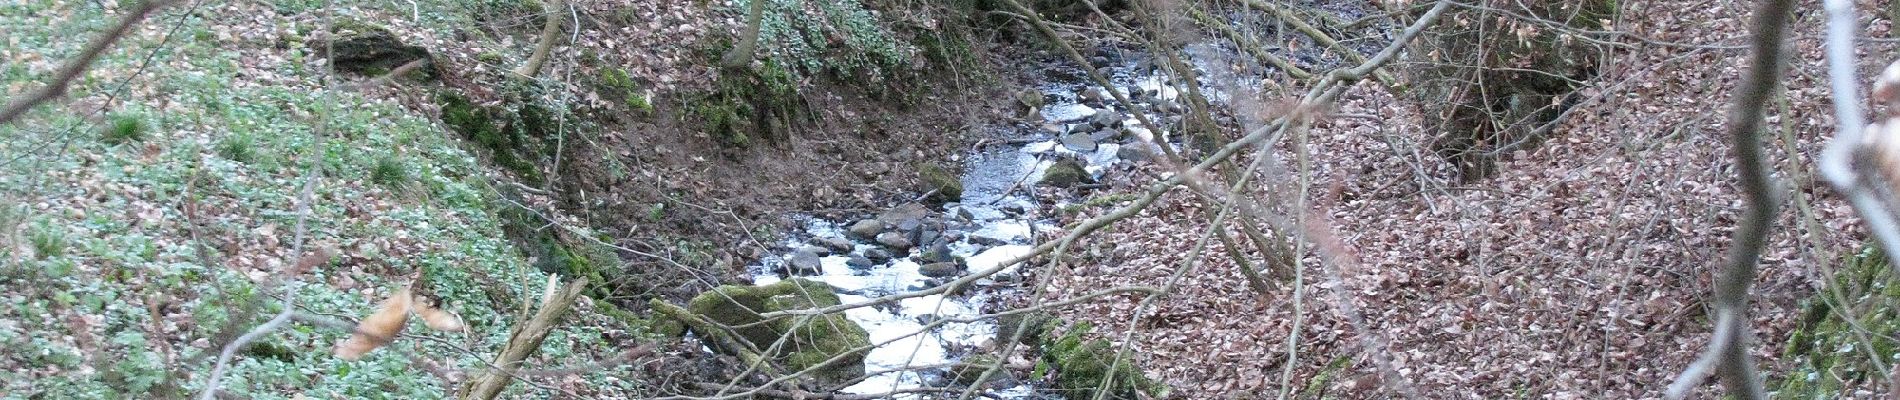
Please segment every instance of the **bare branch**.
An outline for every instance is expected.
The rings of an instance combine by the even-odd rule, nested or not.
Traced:
[[[1693,381],[1700,381],[1705,365],[1712,365],[1721,378],[1729,395],[1743,399],[1765,399],[1766,393],[1747,350],[1750,329],[1746,315],[1750,287],[1755,277],[1758,260],[1776,211],[1759,137],[1765,104],[1775,92],[1782,65],[1782,44],[1788,17],[1792,8],[1792,0],[1770,0],[1762,3],[1751,20],[1753,40],[1749,70],[1745,75],[1727,122],[1746,208],[1738,227],[1725,266],[1717,273],[1714,300],[1718,324],[1708,352],[1670,386],[1669,398],[1682,398]]]
[[[68,89],[72,81],[84,72],[109,47],[128,33],[132,27],[150,15],[171,2],[173,0],[149,0],[142,2],[110,30],[96,38],[83,49],[78,56],[63,66],[47,85],[7,104],[5,108],[0,110],[0,126],[12,122],[31,108],[64,94]]]

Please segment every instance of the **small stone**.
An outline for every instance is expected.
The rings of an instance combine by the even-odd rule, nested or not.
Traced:
[[[894,256],[888,251],[881,248],[873,248],[865,250],[864,257],[865,257],[875,264],[879,264],[887,262],[891,260]]]
[[[1061,141],[1065,147],[1072,151],[1081,152],[1093,152],[1097,146],[1096,142],[1090,134],[1077,132],[1069,134],[1064,136]]]
[[[833,253],[831,249],[819,246],[805,246],[798,251],[803,252],[809,252],[817,255],[821,257],[830,255]]]
[[[854,247],[849,240],[841,238],[831,238],[825,237],[823,238],[814,238],[809,241],[810,244],[820,246],[835,254],[850,253]]]
[[[1117,151],[1117,157],[1130,161],[1143,161],[1151,159],[1159,152],[1153,144],[1139,142],[1123,145]]]
[[[866,257],[861,255],[851,255],[846,262],[846,265],[854,269],[862,270],[870,268],[877,264]]]
[[[922,225],[922,219],[907,219],[897,223],[897,230],[901,232],[908,233],[916,232]]]
[[[822,272],[822,263],[818,254],[812,252],[808,249],[799,251],[794,254],[786,265],[788,274],[795,275],[815,275]]]
[[[852,236],[864,240],[870,240],[874,238],[883,231],[884,227],[883,223],[875,219],[867,219],[859,221],[851,226],[847,232]]]
[[[953,262],[937,262],[923,265],[919,267],[919,273],[929,277],[938,278],[954,276],[958,274],[960,269],[957,263]]]
[[[1122,133],[1112,129],[1102,129],[1090,134],[1090,136],[1094,141],[1099,142],[1110,141],[1117,138]]]
[[[982,246],[998,246],[1007,244],[1007,241],[997,238],[986,236],[972,235],[969,239],[970,243]]]
[[[890,248],[898,250],[903,250],[912,247],[912,243],[903,234],[896,232],[886,232],[876,236],[876,241],[881,244]]]
[[[939,243],[932,246],[917,257],[918,261],[922,263],[929,263],[952,262],[956,260],[947,245],[943,243]]]
[[[1123,117],[1120,113],[1109,110],[1103,110],[1090,117],[1090,124],[1096,127],[1103,128],[1115,127],[1122,121]]]
[[[925,229],[920,230],[914,243],[919,244],[929,244],[936,243],[941,236],[941,232],[933,229]]]
[[[1045,171],[1043,176],[1039,183],[1043,185],[1057,187],[1069,187],[1083,183],[1093,183],[1093,178],[1083,167],[1079,162],[1071,159],[1064,159],[1056,162]]]

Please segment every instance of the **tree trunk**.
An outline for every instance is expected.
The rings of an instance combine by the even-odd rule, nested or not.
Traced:
[[[752,0],[749,6],[745,32],[742,35],[739,42],[722,57],[721,66],[727,68],[736,68],[750,63],[756,50],[757,44],[761,31],[764,8],[765,3],[771,0]]]

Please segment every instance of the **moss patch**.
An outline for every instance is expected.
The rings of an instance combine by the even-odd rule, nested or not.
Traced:
[[[924,200],[931,203],[938,204],[960,201],[963,190],[961,180],[956,172],[935,163],[925,163],[918,166],[919,177],[924,181],[927,190],[933,193]]]
[[[1058,336],[1050,332],[1044,332],[1043,361],[1054,368],[1055,390],[1068,398],[1093,399],[1100,394],[1109,399],[1163,398],[1167,390],[1164,385],[1146,377],[1131,359],[1116,360],[1117,350],[1105,340],[1086,338],[1093,326],[1085,322],[1078,322],[1068,327],[1064,333]]]
[[[1900,279],[1895,278],[1883,253],[1870,244],[1866,250],[1847,258],[1823,292],[1806,301],[1800,324],[1792,334],[1783,353],[1783,359],[1791,361],[1795,367],[1782,379],[1773,385],[1774,399],[1810,399],[1836,397],[1844,388],[1863,387],[1871,380],[1884,380],[1869,357],[1891,357],[1900,347],[1900,342],[1894,339],[1900,332]],[[1856,304],[1839,305],[1827,290],[1838,290],[1841,297]],[[1868,329],[1863,335],[1856,335],[1856,325]],[[1853,322],[1848,319],[1848,309],[1852,310]]]
[[[756,67],[725,71],[713,91],[695,99],[687,116],[704,122],[703,131],[720,144],[735,148],[744,148],[761,142],[779,142],[789,138],[792,131],[812,117],[805,111],[807,106],[798,90],[797,82],[792,72],[769,57]]]
[[[731,327],[748,349],[720,349],[724,352],[733,353],[757,350],[776,359],[786,372],[814,369],[810,375],[820,387],[836,385],[864,376],[863,360],[868,351],[869,335],[859,326],[841,314],[789,317],[767,321],[759,314],[780,311],[816,308],[836,305],[840,302],[829,286],[821,282],[798,278],[762,286],[725,285],[715,288],[694,298],[687,307],[691,312],[716,323]]]

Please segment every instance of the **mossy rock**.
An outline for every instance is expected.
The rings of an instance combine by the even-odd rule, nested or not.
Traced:
[[[960,385],[975,385],[978,378],[989,369],[998,365],[1000,361],[996,356],[984,354],[968,356],[954,364],[948,369],[948,374],[952,381]],[[1008,370],[999,370],[997,374],[993,374],[989,381],[1001,380],[1008,374]]]
[[[963,187],[960,178],[954,171],[934,163],[926,163],[918,166],[919,176],[927,185],[927,189],[933,192],[925,201],[935,204],[960,201],[963,191]]]
[[[1039,183],[1046,186],[1063,187],[1070,187],[1080,184],[1093,182],[1093,178],[1080,163],[1072,159],[1063,159],[1057,161],[1047,169]]]
[[[328,50],[334,50],[333,65],[339,71],[367,76],[380,76],[414,60],[434,60],[426,48],[405,44],[390,31],[382,27],[355,20],[345,19],[336,23],[333,28],[334,36],[326,50],[321,42],[316,44],[319,55]],[[415,72],[423,79],[434,79],[433,65],[426,65]]]
[[[819,387],[831,387],[864,376],[864,360],[870,344],[867,332],[841,313],[813,316],[796,316],[765,322],[762,313],[825,307],[841,304],[838,298],[827,284],[814,280],[795,278],[763,286],[724,285],[701,294],[690,301],[686,309],[713,322],[733,327],[743,341],[761,351],[766,351],[782,337],[789,337],[771,356],[779,361],[786,373],[815,368],[810,375]],[[732,353],[738,349],[720,349]]]
[[[1079,322],[1069,327],[1061,336],[1045,334],[1044,351],[1044,361],[1055,367],[1055,390],[1067,398],[1094,399],[1102,389],[1106,388],[1105,399],[1123,399],[1163,398],[1168,390],[1164,385],[1145,376],[1130,358],[1116,361],[1117,350],[1104,339],[1088,339],[1087,335],[1092,329],[1092,325],[1085,322]],[[1106,385],[1102,385],[1105,379],[1111,381]]]
[[[1900,351],[1900,340],[1892,339],[1900,334],[1900,278],[1893,275],[1885,254],[1869,242],[1860,253],[1846,256],[1823,290],[1805,301],[1803,312],[1783,351],[1782,358],[1793,365],[1790,372],[1777,382],[1769,382],[1775,399],[1799,399],[1832,398],[1838,394],[1886,379],[1869,355],[1885,357]],[[1836,291],[1851,304],[1839,304],[1831,291]],[[1857,320],[1848,321],[1849,314]]]

